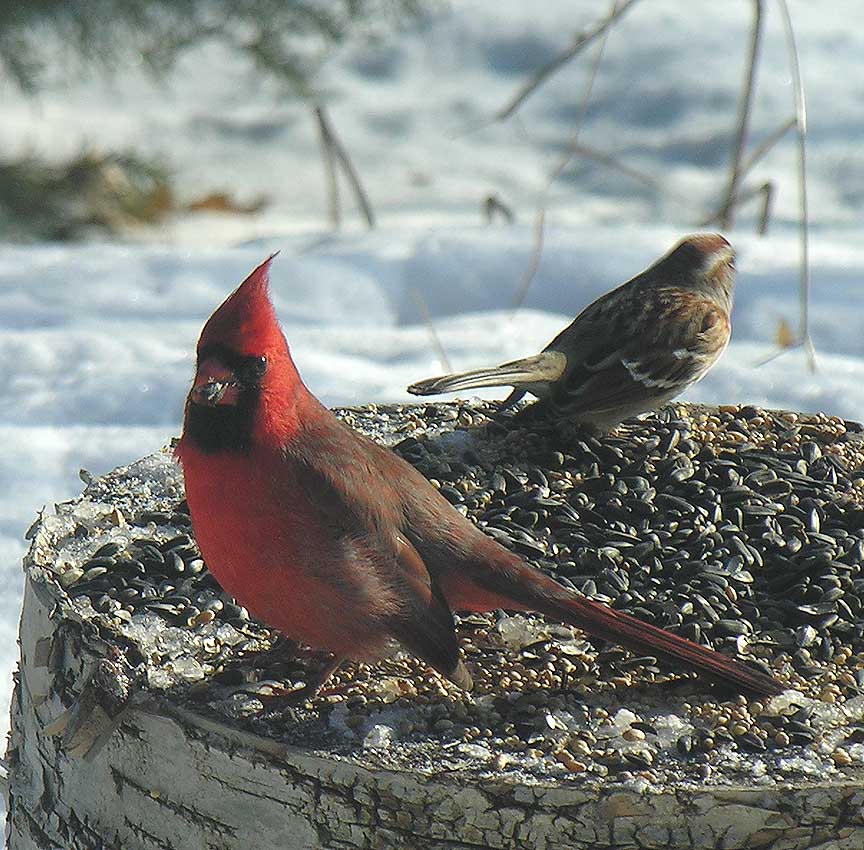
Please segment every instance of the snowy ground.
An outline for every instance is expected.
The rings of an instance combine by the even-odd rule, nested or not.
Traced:
[[[161,153],[175,164],[179,188],[190,195],[224,187],[244,197],[267,191],[274,204],[255,218],[181,220],[133,244],[0,246],[0,442],[0,671],[13,668],[23,533],[42,506],[76,494],[80,467],[98,473],[153,451],[178,432],[197,332],[213,308],[270,250],[282,250],[273,267],[273,293],[298,365],[311,389],[330,405],[401,400],[408,382],[442,371],[417,301],[425,302],[454,369],[486,364],[535,352],[594,297],[644,268],[698,222],[723,183],[751,4],[695,2],[644,0],[610,37],[581,141],[614,153],[690,199],[669,198],[581,159],[549,196],[549,226],[538,276],[519,314],[508,309],[531,258],[533,205],[571,130],[589,65],[583,58],[528,103],[521,121],[482,126],[536,66],[590,22],[595,4],[509,2],[486,0],[458,6],[377,45],[351,44],[321,71],[336,125],[354,155],[383,223],[375,233],[324,231],[322,184],[313,128],[303,108],[281,98],[273,85],[254,85],[248,71],[213,49],[195,54],[159,89],[133,71],[108,84],[91,80],[46,91],[35,104],[5,89],[0,149],[57,153],[128,146]],[[803,1],[792,4],[810,102],[813,233],[813,332],[821,367],[814,376],[795,351],[757,369],[754,364],[772,352],[779,319],[797,322],[795,149],[791,137],[755,170],[753,179],[777,181],[777,222],[767,238],[751,236],[752,209],[729,236],[740,252],[734,342],[716,369],[684,398],[706,402],[749,402],[864,418],[864,304],[863,173],[860,166],[864,7],[851,0],[829,17]],[[771,6],[754,123],[757,141],[791,114],[791,91],[779,20]],[[492,191],[514,206],[518,220],[514,226],[480,224],[480,200]],[[10,676],[0,680],[0,732],[5,722]]]

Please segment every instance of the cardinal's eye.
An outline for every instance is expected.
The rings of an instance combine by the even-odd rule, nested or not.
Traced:
[[[242,359],[244,360],[237,366],[237,373],[243,384],[250,386],[254,386],[259,384],[267,369],[267,360],[266,356],[253,356]]]

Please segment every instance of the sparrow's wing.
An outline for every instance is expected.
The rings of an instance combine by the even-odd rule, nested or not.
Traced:
[[[442,593],[413,545],[402,532],[401,495],[398,491],[398,458],[390,451],[339,425],[329,433],[309,438],[304,456],[292,458],[299,484],[327,534],[344,552],[335,571],[322,570],[318,577],[339,587],[341,598],[357,598],[357,608],[376,617],[380,627],[461,687],[470,688],[470,676],[461,664],[453,616]],[[356,616],[358,611],[333,611],[333,617]],[[346,441],[360,443],[356,451]]]
[[[726,313],[713,301],[693,292],[655,289],[649,296],[617,303],[604,299],[592,306],[600,309],[585,313],[568,328],[569,338],[562,334],[552,343],[568,357],[568,369],[548,399],[548,405],[564,413],[567,409],[582,412],[613,410],[680,391],[703,376],[722,352],[728,342],[731,329]]]

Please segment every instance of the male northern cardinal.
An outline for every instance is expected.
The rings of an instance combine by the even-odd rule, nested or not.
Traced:
[[[501,406],[513,406],[527,391],[541,399],[531,410],[557,423],[575,423],[606,432],[631,416],[654,409],[680,394],[684,389],[704,376],[724,351],[730,337],[734,279],[734,252],[726,239],[716,233],[686,237],[647,270],[593,302],[539,354],[498,366],[422,380],[407,388],[415,395],[431,395],[480,387],[509,386],[516,388]]]
[[[767,696],[783,690],[778,681],[737,661],[569,591],[504,548],[459,514],[418,471],[387,448],[376,444],[343,424],[311,394],[298,375],[268,294],[269,259],[256,269],[207,321],[198,342],[196,375],[187,401],[183,435],[177,447],[195,534],[209,568],[224,588],[264,622],[310,647],[332,653],[335,659],[315,685],[320,686],[342,659],[374,659],[396,641],[462,688],[471,688],[471,677],[461,661],[452,611],[532,610],[601,638],[691,669],[746,691]]]

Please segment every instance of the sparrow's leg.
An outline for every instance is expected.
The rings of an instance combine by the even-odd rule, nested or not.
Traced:
[[[526,391],[515,387],[508,397],[501,402],[498,408],[499,412],[509,409],[516,405],[525,395]]]

